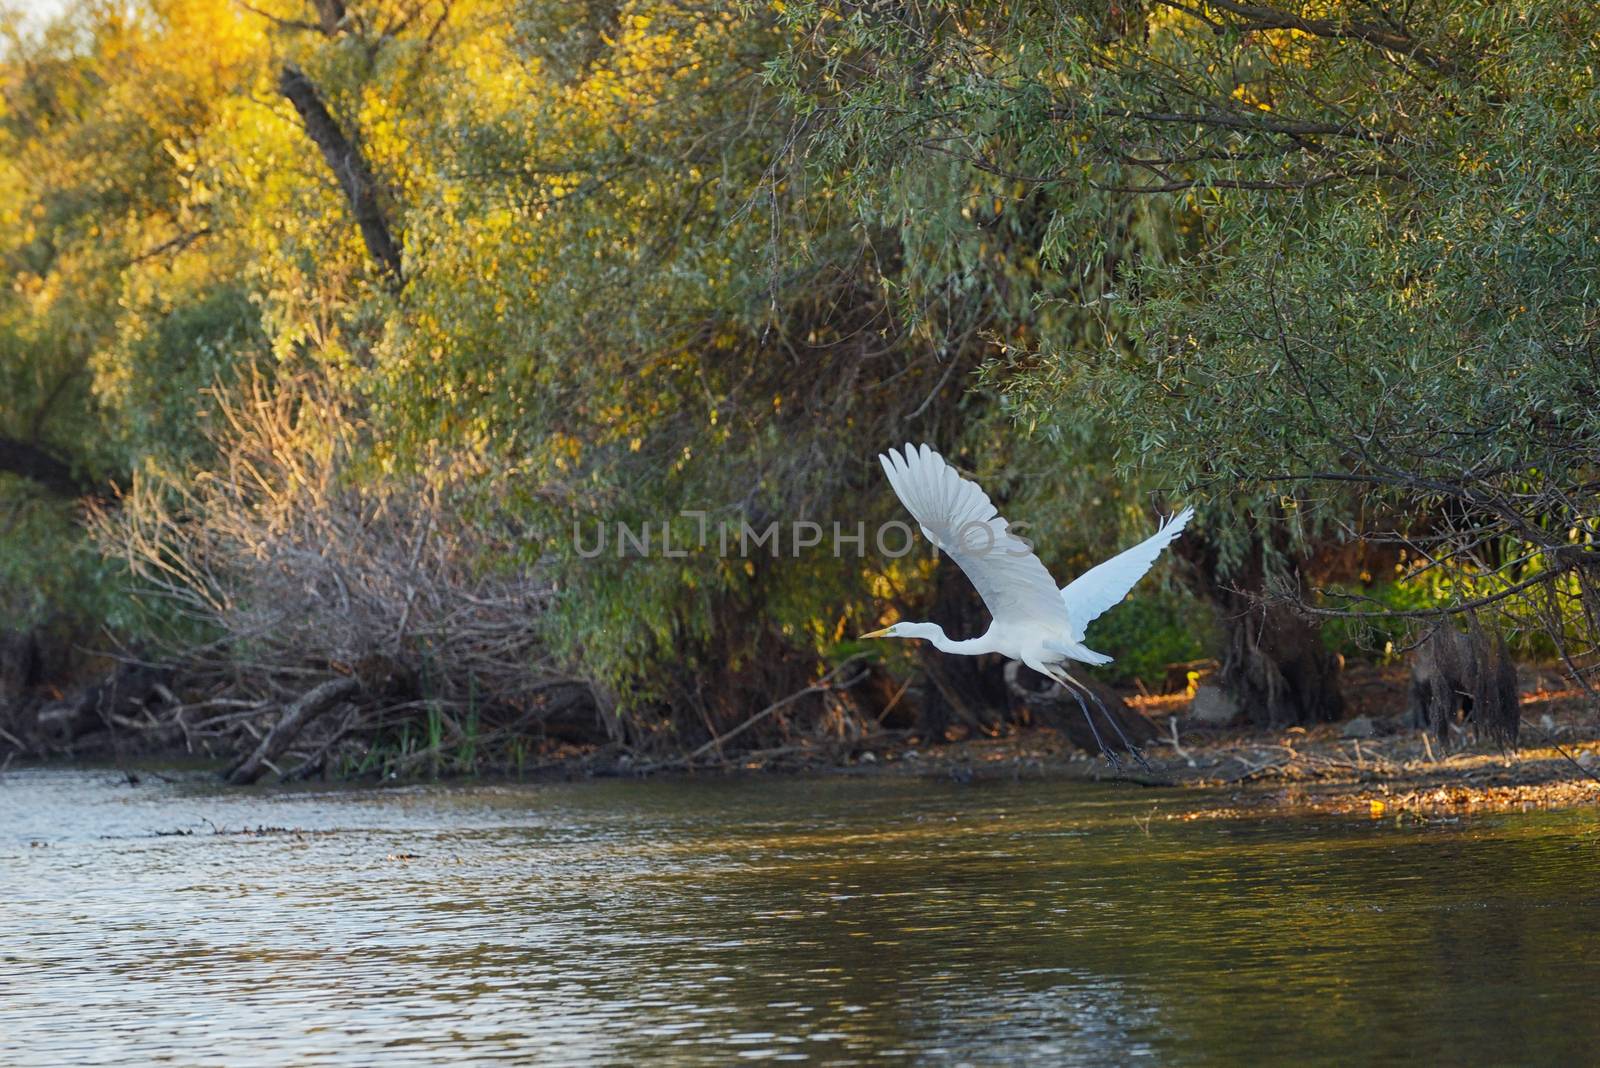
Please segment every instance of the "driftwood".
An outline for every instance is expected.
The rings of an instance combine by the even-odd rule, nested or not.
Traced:
[[[38,710],[33,732],[45,747],[70,748],[80,739],[97,731],[116,728],[148,730],[166,710],[177,706],[177,702],[169,686],[172,680],[172,670],[134,662],[122,662],[102,682],[86,687],[67,699],[47,703]]]
[[[1094,701],[1085,700],[1097,721],[1091,726],[1078,703],[1066,689],[1013,661],[1005,666],[1005,683],[1012,694],[1028,711],[1033,721],[1060,731],[1079,749],[1097,754],[1102,751],[1102,743],[1114,748],[1121,742]],[[1158,729],[1148,717],[1128,706],[1116,692],[1092,679],[1074,676],[1094,694],[1126,739],[1135,745],[1145,745],[1158,735]]]
[[[304,728],[322,714],[356,692],[361,684],[354,678],[342,677],[323,682],[304,694],[288,706],[279,720],[249,756],[229,769],[223,776],[228,783],[238,785],[253,783],[265,772],[273,761],[285,752]]]
[[[1449,728],[1459,720],[1470,720],[1478,734],[1503,747],[1516,746],[1520,725],[1520,703],[1516,670],[1502,637],[1490,638],[1476,619],[1469,616],[1465,633],[1447,625],[1438,627],[1418,648],[1412,667],[1410,686],[1410,714],[1414,724],[1431,732],[1442,742],[1448,742]]]

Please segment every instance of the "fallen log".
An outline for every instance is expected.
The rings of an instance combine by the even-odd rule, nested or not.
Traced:
[[[174,679],[172,669],[126,661],[117,664],[113,671],[99,682],[84,688],[67,698],[43,704],[35,715],[32,732],[41,748],[71,751],[87,735],[108,730],[160,731],[165,712],[179,704],[168,684]]]
[[[359,690],[360,684],[355,678],[342,677],[325,681],[304,694],[288,706],[279,720],[261,741],[253,752],[225,772],[223,778],[231,785],[243,785],[255,782],[267,769],[270,763],[284,753],[304,729],[319,716]]]

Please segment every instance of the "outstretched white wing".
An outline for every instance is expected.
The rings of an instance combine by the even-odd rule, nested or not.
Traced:
[[[916,448],[907,443],[902,453],[892,449],[879,457],[897,496],[920,524],[923,534],[956,562],[977,589],[995,621],[1060,629],[1068,626],[1068,614],[1050,574],[1026,542],[1013,534],[979,485],[960,476],[939,454],[926,444]]]
[[[1162,524],[1153,536],[1114,557],[1091,568],[1061,590],[1060,596],[1070,617],[1072,629],[1081,640],[1088,624],[1107,610],[1119,603],[1152,566],[1160,554],[1182,531],[1194,513],[1193,507],[1188,507]]]

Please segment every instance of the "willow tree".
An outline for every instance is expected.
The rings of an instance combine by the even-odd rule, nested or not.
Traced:
[[[1296,560],[1340,532],[1407,537],[1410,550],[1481,593],[1492,569],[1501,592],[1588,582],[1595,511],[1594,280],[1597,109],[1589,54],[1600,24],[1594,5],[1575,2],[1248,3],[1148,0],[1131,3],[800,5],[786,8],[798,45],[773,76],[798,98],[826,166],[849,165],[859,202],[879,216],[903,211],[919,170],[950,163],[1015,183],[1012,206],[1043,205],[1049,227],[1033,253],[1071,283],[1093,329],[1046,335],[999,369],[1026,419],[1065,432],[1093,420],[1114,444],[1119,470],[1223,502],[1197,556],[1216,576],[1207,584],[1237,619],[1224,677],[1271,720],[1327,715],[1329,674],[1304,612],[1337,608],[1308,603]],[[1155,219],[1165,239],[1130,245],[1128,219]],[[983,205],[921,203],[941,219],[964,219]]]
[[[558,642],[615,696],[629,737],[716,732],[814,681],[888,587],[870,538],[833,555],[833,521],[849,536],[891,509],[871,457],[873,446],[912,437],[961,441],[954,416],[989,345],[954,301],[905,310],[890,293],[893,249],[838,200],[830,176],[809,173],[787,148],[794,116],[762,74],[785,44],[779,21],[725,4],[637,3],[618,5],[525,3],[504,33],[485,34],[429,73],[456,88],[415,132],[428,145],[426,191],[409,215],[407,243],[428,251],[411,276],[375,372],[396,463],[451,443],[477,456],[486,472],[514,473],[514,499],[529,535],[528,557],[560,570],[563,593],[549,627]],[[651,552],[578,552],[619,523],[651,535]],[[720,531],[764,530],[779,522],[783,544],[723,552]],[[820,546],[796,549],[789,540],[793,521],[815,521],[828,536]],[[896,580],[922,590],[921,559]],[[794,709],[814,722],[820,701]]]
[[[199,391],[222,369],[257,346],[256,313],[235,278],[239,261],[213,241],[215,229],[174,157],[208,129],[241,71],[247,47],[234,14],[223,5],[177,0],[158,9],[122,4],[75,4],[49,20],[0,15],[0,323],[0,600],[9,612],[1,625],[40,649],[43,670],[60,679],[81,657],[75,648],[106,646],[101,626],[135,623],[116,562],[102,559],[80,533],[80,500],[108,498],[143,463],[174,463],[193,455]],[[177,40],[208,42],[204,53],[172,46]]]
[[[104,10],[89,2],[68,8],[55,54],[70,68],[101,52],[121,58],[88,78],[96,98],[50,127],[55,148],[27,160],[41,199],[72,199],[71,143],[93,146],[106,179],[144,199],[82,208],[83,251],[108,216],[143,239],[127,259],[96,261],[83,274],[105,297],[85,316],[97,333],[74,357],[88,373],[73,404],[129,494],[118,542],[175,597],[235,633],[238,660],[270,665],[275,686],[306,670],[348,670],[372,660],[328,608],[357,587],[406,590],[387,569],[418,555],[377,539],[429,535],[415,486],[451,489],[436,518],[480,551],[453,576],[536,575],[557,594],[528,612],[529,680],[544,680],[544,650],[557,649],[567,671],[607,692],[630,739],[700,738],[810,684],[833,665],[844,638],[890,601],[963,588],[921,559],[884,563],[869,540],[832,555],[832,520],[848,535],[894,508],[871,458],[875,445],[923,437],[953,450],[979,433],[990,404],[969,389],[975,369],[998,350],[987,307],[1026,303],[1024,284],[901,295],[897,235],[859,223],[832,176],[810,173],[789,148],[794,115],[763,73],[787,42],[780,20],[727,4],[265,0],[187,0]],[[575,542],[617,522],[650,531],[657,550],[643,557],[585,556]],[[428,661],[404,596],[383,629],[387,660]],[[784,545],[722,555],[718,526],[764,530],[784,523]],[[853,696],[834,694],[792,708],[809,721],[845,725]],[[795,555],[787,523],[816,521],[830,538]],[[25,243],[31,209],[8,222],[7,234]],[[692,555],[661,551],[662,523]],[[1008,459],[979,452],[989,476]]]

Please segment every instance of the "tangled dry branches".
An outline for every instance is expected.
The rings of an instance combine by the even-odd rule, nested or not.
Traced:
[[[188,639],[174,652],[195,677],[262,703],[235,719],[238,731],[260,734],[259,716],[332,676],[354,677],[361,685],[345,706],[362,709],[361,717],[328,715],[344,735],[391,735],[410,721],[426,724],[427,750],[483,743],[483,733],[604,733],[591,688],[555,663],[539,638],[539,622],[550,604],[552,585],[537,562],[511,568],[504,561],[525,559],[524,534],[504,517],[478,509],[483,472],[456,461],[427,471],[350,477],[359,465],[374,463],[362,449],[363,427],[352,409],[316,378],[269,382],[255,373],[218,400],[219,428],[212,438],[221,461],[195,479],[138,478],[118,508],[101,510],[94,522],[106,552],[125,558],[152,595],[164,601]],[[328,748],[325,728],[290,741],[300,748]]]

